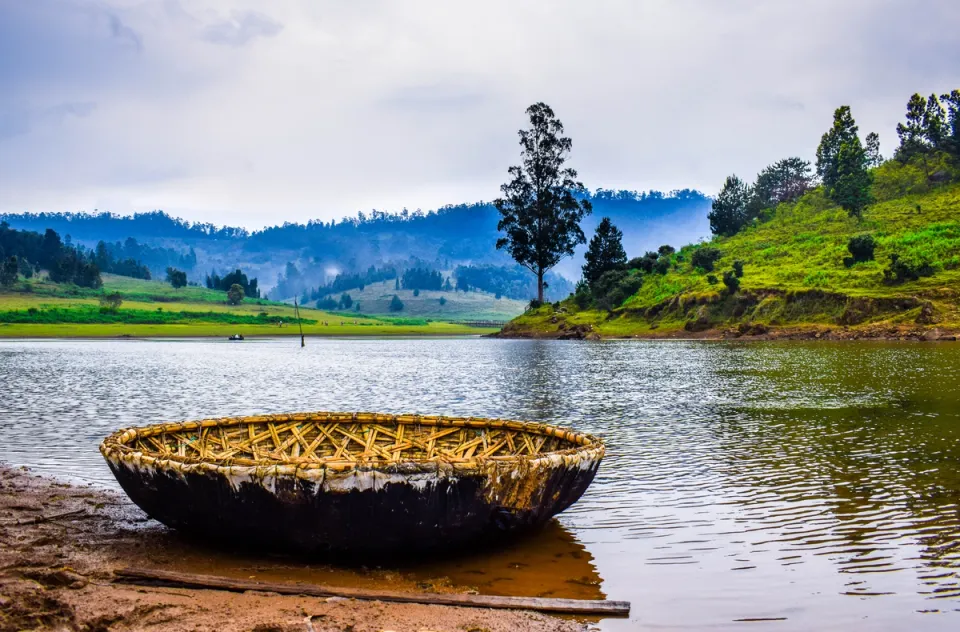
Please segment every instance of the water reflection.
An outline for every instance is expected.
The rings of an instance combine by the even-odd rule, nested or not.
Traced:
[[[300,556],[239,550],[182,537],[174,531],[152,523],[149,528],[138,530],[138,537],[152,540],[150,548],[162,550],[163,556],[152,561],[166,568],[186,572],[221,575],[241,579],[255,578],[260,581],[291,581],[365,588],[393,588],[396,583],[430,589],[472,589],[484,594],[583,599],[603,599],[602,582],[592,556],[570,531],[556,521],[551,521],[543,530],[493,546],[454,555],[385,561],[382,565],[340,563],[333,564],[321,559],[305,559]]]
[[[602,593],[636,604],[631,621],[603,621],[605,630],[630,630],[643,626],[735,628],[774,618],[779,629],[935,629],[957,625],[960,590],[960,348],[949,345],[893,344],[739,344],[459,340],[314,340],[302,352],[285,340],[231,346],[214,342],[0,342],[0,384],[9,385],[0,408],[0,458],[113,486],[94,448],[101,437],[118,426],[218,415],[317,409],[409,411],[514,417],[567,423],[607,438],[608,455],[590,491],[538,540],[517,543],[511,548],[406,570],[420,577],[435,576],[491,593],[592,597]]]

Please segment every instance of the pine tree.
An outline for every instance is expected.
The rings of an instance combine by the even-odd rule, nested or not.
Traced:
[[[848,143],[857,138],[858,128],[854,120],[849,105],[835,109],[833,127],[822,136],[820,144],[817,150],[816,170],[828,193],[834,186],[838,178],[840,148],[844,143]]]
[[[604,217],[600,222],[585,254],[585,263],[582,268],[584,279],[589,283],[594,283],[606,271],[622,268],[626,263],[627,257],[622,245],[622,232],[611,221],[609,217]]]
[[[927,99],[926,105],[923,118],[923,134],[926,142],[930,149],[937,150],[942,149],[946,137],[947,127],[944,108],[936,94],[931,94]]]
[[[750,188],[737,175],[730,175],[726,180],[719,194],[712,204],[712,209],[708,215],[712,232],[717,235],[729,236],[737,233],[747,223],[747,206],[750,199]]]
[[[872,132],[867,135],[865,147],[867,163],[869,167],[879,167],[883,162],[883,158],[880,152],[879,137],[877,133]]]
[[[946,116],[947,124],[944,135],[944,149],[956,157],[960,158],[960,90],[954,90],[948,94],[941,95],[940,99],[946,109]]]
[[[843,143],[838,154],[838,171],[837,180],[832,190],[831,198],[845,209],[851,216],[860,218],[865,207],[872,202],[870,191],[872,178],[868,168],[867,153],[856,136],[851,141]]]
[[[791,157],[779,161],[763,169],[758,176],[756,182],[752,188],[750,199],[746,213],[746,221],[760,216],[762,211],[766,209],[775,208],[779,203],[794,201],[808,191],[813,185],[810,162],[797,157]]]

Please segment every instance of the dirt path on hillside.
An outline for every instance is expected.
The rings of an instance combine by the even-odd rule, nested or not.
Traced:
[[[124,497],[92,487],[75,486],[31,474],[25,470],[0,466],[0,632],[37,629],[94,632],[137,630],[299,632],[455,631],[460,632],[569,632],[585,630],[583,623],[526,612],[285,596],[258,592],[234,593],[125,585],[113,582],[113,570],[126,566],[195,572],[204,565],[197,547],[152,521]],[[386,571],[359,569],[338,571],[343,585],[388,588],[392,590],[458,592],[467,588],[451,586],[441,578],[429,585]],[[244,578],[263,576],[254,559]],[[274,580],[283,563],[271,567]]]

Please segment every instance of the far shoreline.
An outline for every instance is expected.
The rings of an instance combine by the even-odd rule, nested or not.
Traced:
[[[662,332],[646,332],[631,334],[607,334],[596,331],[592,325],[577,326],[569,328],[543,331],[532,328],[508,326],[502,330],[483,337],[505,339],[570,340],[608,341],[613,340],[673,341],[754,342],[791,341],[864,342],[955,342],[960,340],[960,330],[952,328],[926,327],[883,326],[860,328],[850,328],[823,326],[801,326],[786,328],[765,328],[758,330],[744,330],[733,327],[725,328],[713,328],[702,331],[688,331],[681,329],[666,330]]]
[[[243,325],[228,328],[220,324],[194,324],[186,325],[174,324],[152,325],[96,324],[31,324],[0,324],[0,339],[80,339],[103,340],[166,338],[197,338],[226,339],[235,334],[240,334],[247,340],[259,338],[295,338],[302,335],[296,327],[284,328]],[[451,336],[479,336],[496,332],[496,328],[483,328],[436,321],[422,325],[373,324],[355,325],[317,325],[305,326],[302,334],[305,338],[364,338],[397,337],[431,338]]]

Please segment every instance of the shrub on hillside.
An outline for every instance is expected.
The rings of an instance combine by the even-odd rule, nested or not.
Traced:
[[[711,274],[708,274],[706,278],[707,282],[711,285],[715,285],[718,283],[718,279],[715,275]]]
[[[872,235],[866,234],[853,236],[848,243],[847,249],[851,253],[851,257],[844,258],[844,263],[846,267],[850,267],[856,263],[869,261],[874,259],[874,254],[876,243]]]
[[[628,272],[621,270],[606,272],[591,288],[597,307],[609,311],[619,307],[642,287],[643,281],[643,275],[635,271]]]
[[[588,309],[593,304],[593,295],[590,289],[589,284],[582,280],[577,283],[573,299],[578,308],[582,310]]]
[[[721,258],[722,254],[720,250],[716,248],[708,246],[703,246],[695,250],[691,258],[691,264],[695,267],[701,268],[708,273],[714,270],[714,264]]]
[[[109,294],[105,294],[100,297],[99,302],[101,311],[117,311],[122,303],[122,295],[118,292],[114,292]]]
[[[237,283],[233,283],[227,293],[228,303],[231,305],[239,305],[243,300],[245,295],[243,287]]]
[[[723,282],[730,294],[735,294],[739,289],[740,285],[740,281],[737,274],[732,270],[724,271],[722,276]]]
[[[399,299],[398,295],[394,294],[389,304],[389,310],[393,312],[398,312],[404,310],[404,303]]]
[[[732,265],[734,273],[737,278],[743,278],[743,270],[744,262],[741,260],[735,260]]]
[[[922,255],[914,253],[907,255],[895,254],[890,254],[890,264],[884,271],[884,282],[888,284],[897,284],[917,280],[921,277],[933,275],[937,270],[929,259]]]

